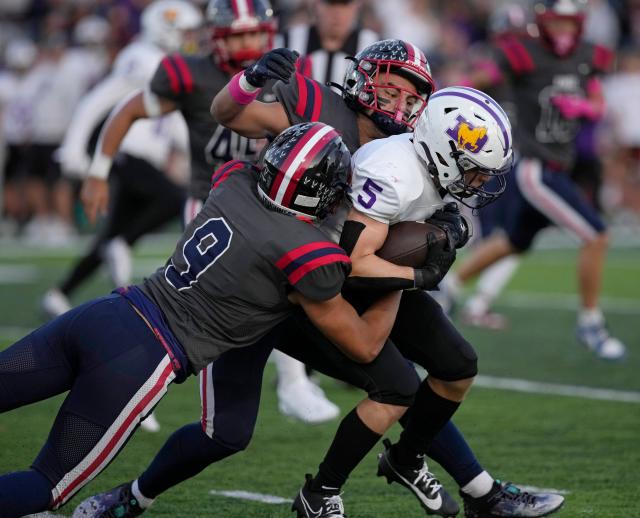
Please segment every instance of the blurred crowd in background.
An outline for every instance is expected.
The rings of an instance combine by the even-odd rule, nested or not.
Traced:
[[[140,29],[140,14],[151,0],[2,0],[0,7],[0,235],[16,235],[28,242],[53,245],[64,243],[88,228],[78,201],[79,179],[61,173],[57,152],[77,104],[84,94],[106,74],[119,50],[134,38]],[[614,49],[616,54],[615,68],[604,82],[608,106],[607,115],[597,128],[591,128],[584,152],[601,161],[604,182],[600,193],[600,203],[610,221],[637,225],[640,221],[640,56],[640,0],[590,0],[584,35],[585,39]],[[431,63],[433,75],[439,87],[454,83],[464,75],[472,49],[480,47],[497,32],[511,29],[534,30],[529,3],[503,0],[355,0],[342,6],[337,18],[328,21],[331,30],[349,32],[355,24],[371,29],[382,38],[390,37],[408,40],[423,50]],[[281,0],[272,2],[282,31],[295,24],[315,22],[321,6],[331,0]],[[207,51],[207,30],[204,26],[187,44],[185,52]],[[187,175],[186,160],[177,161]],[[195,4],[205,10],[206,0],[199,0]]]

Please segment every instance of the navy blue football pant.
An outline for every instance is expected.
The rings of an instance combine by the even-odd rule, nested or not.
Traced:
[[[175,375],[168,354],[149,328],[125,299],[118,295],[110,295],[83,304],[38,329],[0,353],[0,413],[48,398],[69,391],[55,418],[48,439],[28,471],[10,473],[0,477],[0,517],[20,516],[61,506],[108,465],[123,447],[140,422],[162,398]],[[26,486],[27,495],[19,493],[20,486]]]
[[[550,225],[554,225],[565,228],[583,242],[589,242],[607,229],[592,202],[572,179],[568,171],[554,170],[548,167],[539,159],[523,158],[518,164],[514,172],[517,187],[515,195],[510,198],[504,223],[505,230],[512,245],[520,251],[528,250],[539,231]]]

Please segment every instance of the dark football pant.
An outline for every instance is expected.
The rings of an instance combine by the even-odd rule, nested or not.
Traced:
[[[513,197],[505,223],[505,229],[512,246],[521,251],[528,250],[539,231],[552,224],[565,228],[583,242],[588,242],[606,230],[605,225],[593,204],[583,193],[568,172],[552,170],[547,167],[538,159],[524,158],[519,163],[514,171],[517,187],[517,195]]]
[[[257,344],[245,348],[228,351],[200,372],[202,411],[201,421],[181,428],[172,435],[139,479],[140,490],[147,497],[154,498],[169,488],[196,475],[210,464],[246,448],[252,437],[257,417],[262,385],[262,371],[274,346],[320,372],[364,389],[372,400],[392,405],[409,406],[419,385],[419,379],[413,368],[391,343],[387,343],[375,361],[368,364],[355,363],[344,355],[320,333],[300,311]]]
[[[0,353],[0,413],[69,391],[57,414],[47,440],[31,467],[50,482],[48,506],[37,509],[30,508],[30,501],[15,501],[20,497],[9,493],[4,488],[12,486],[14,478],[24,477],[25,472],[10,473],[0,478],[0,510],[11,509],[16,516],[57,508],[62,505],[87,483],[100,473],[118,453],[143,419],[165,394],[168,386],[175,377],[169,356],[152,332],[124,298],[118,295],[111,295],[85,303],[41,327]]]
[[[424,291],[404,292],[392,336],[399,348],[388,343],[374,362],[364,365],[351,361],[323,336],[302,313],[284,324],[279,331],[260,344],[241,350],[229,351],[200,373],[202,410],[200,431],[196,423],[183,427],[174,433],[139,480],[142,493],[149,498],[154,498],[170,487],[199,473],[209,464],[246,448],[252,436],[257,416],[261,386],[260,379],[254,375],[256,369],[263,368],[271,348],[275,345],[283,352],[327,375],[347,382],[366,391],[370,398],[381,403],[409,406],[419,385],[419,379],[406,358],[420,364],[435,376],[445,380],[457,380],[474,376],[477,371],[477,358],[472,347],[458,332],[435,301]],[[464,485],[483,470],[455,426],[449,422],[435,439],[428,453],[454,475],[459,484]],[[220,393],[229,394],[228,398],[217,397]]]
[[[95,272],[102,262],[103,248],[113,238],[120,237],[130,246],[134,244],[144,235],[157,229],[179,215],[185,201],[185,191],[169,180],[164,173],[146,161],[127,154],[119,154],[113,167],[110,179],[111,203],[105,223],[91,248],[73,267],[58,289],[68,296],[80,285]]]

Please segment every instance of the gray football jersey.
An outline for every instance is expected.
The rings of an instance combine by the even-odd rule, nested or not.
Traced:
[[[602,47],[581,42],[572,54],[562,59],[550,51],[539,39],[517,34],[511,34],[497,39],[495,43],[497,63],[510,80],[513,98],[518,116],[518,123],[515,127],[514,143],[523,156],[537,157],[567,169],[571,167],[575,159],[575,139],[581,126],[581,121],[565,119],[551,101],[554,96],[568,94],[586,97],[586,93],[588,81],[608,68],[611,58],[611,53]]]
[[[174,101],[183,115],[189,131],[191,165],[190,196],[204,200],[209,193],[211,173],[218,167],[230,160],[244,160],[253,161],[258,158],[262,145],[257,140],[244,137],[217,123],[209,113],[212,98],[229,82],[229,77],[215,64],[211,55],[183,56],[177,53],[164,58],[158,67],[150,85],[151,91],[160,96]],[[274,97],[269,87],[262,90],[260,98],[264,100]]]
[[[328,300],[338,294],[351,268],[350,260],[344,251],[313,226],[296,218],[266,208],[257,197],[257,168],[248,162],[232,161],[217,170],[212,180],[213,187],[201,211],[186,229],[170,259],[165,266],[145,280],[141,288],[161,309],[171,330],[182,345],[194,371],[197,372],[228,349],[252,345],[288,316],[294,307],[286,297],[293,288],[312,300]]]
[[[314,122],[319,121],[334,127],[341,134],[343,141],[352,154],[360,147],[356,113],[347,106],[341,96],[325,86],[297,72],[287,83],[278,80],[274,87],[274,92],[278,101],[282,104],[292,125],[305,122]]]

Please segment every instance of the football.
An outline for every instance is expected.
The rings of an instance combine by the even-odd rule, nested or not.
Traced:
[[[427,236],[430,232],[434,234],[437,242],[448,240],[444,230],[428,222],[400,222],[389,227],[389,233],[382,247],[376,253],[379,257],[397,265],[418,268],[422,267],[425,263],[428,250],[427,243]]]

